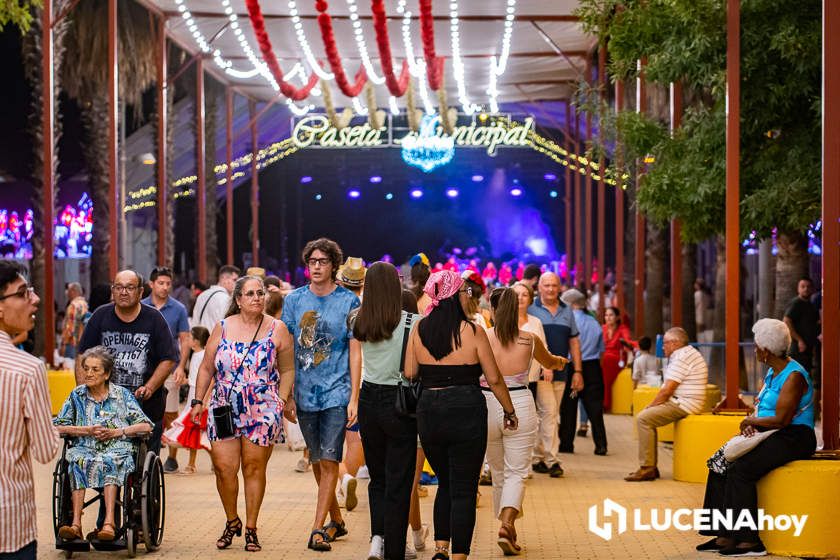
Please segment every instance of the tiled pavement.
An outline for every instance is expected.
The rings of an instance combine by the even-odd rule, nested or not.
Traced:
[[[627,532],[606,541],[587,530],[588,508],[607,497],[629,508],[662,508],[701,507],[704,485],[672,481],[671,475],[671,450],[660,443],[659,464],[663,479],[654,482],[626,483],[621,478],[636,467],[636,443],[630,416],[608,416],[606,420],[609,440],[609,456],[594,456],[592,438],[577,438],[575,454],[563,455],[564,478],[556,479],[536,474],[528,481],[524,505],[524,517],[517,522],[520,543],[525,547],[522,559],[677,559],[714,558],[718,556],[694,553],[694,545],[701,541],[697,535],[672,529],[664,532]],[[317,558],[366,559],[369,533],[366,481],[359,481],[359,507],[345,515],[350,534],[335,544],[332,552],[323,555],[307,550],[305,546],[314,511],[315,483],[311,473],[296,473],[293,468],[300,454],[291,452],[285,446],[277,448],[269,464],[268,488],[261,512],[259,530],[263,551],[257,558],[284,559]],[[249,556],[243,550],[243,539],[237,538],[230,550],[216,551],[214,543],[223,528],[224,520],[206,452],[199,455],[199,472],[193,476],[167,475],[167,519],[163,545],[152,557],[179,560],[222,558],[230,560]],[[51,522],[51,474],[54,464],[35,466],[37,503],[39,507],[39,558],[61,558],[61,553],[55,550]],[[503,557],[494,539],[499,526],[493,518],[491,487],[482,487],[471,557],[481,559]],[[421,499],[423,521],[430,523],[435,487],[431,486],[429,497]],[[82,518],[85,532],[90,529],[95,517],[93,511]],[[125,553],[91,553],[90,558],[125,557]],[[430,559],[433,552],[420,552],[419,559]],[[138,558],[144,558],[143,546],[138,546]],[[241,514],[244,518],[244,498],[240,497]],[[187,459],[182,450],[180,460]]]

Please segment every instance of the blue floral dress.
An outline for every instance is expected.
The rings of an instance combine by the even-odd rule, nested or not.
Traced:
[[[67,450],[66,458],[69,463],[69,471],[72,489],[101,488],[107,485],[122,486],[127,474],[135,469],[134,457],[136,449],[132,440],[122,437],[101,442],[92,436],[76,437],[72,447]],[[107,397],[99,403],[89,393],[85,385],[78,386],[70,394],[58,415],[53,421],[56,426],[89,426],[100,425],[110,429],[119,429],[138,424],[145,423],[153,424],[143,411],[132,393],[128,389],[110,382]]]
[[[275,365],[276,346],[271,338],[278,322],[273,320],[265,337],[257,340],[248,349],[248,343],[227,340],[225,321],[221,320],[221,339],[215,356],[216,376],[216,385],[209,408],[227,404],[231,404],[235,438],[242,437],[259,446],[267,446],[284,441],[283,426],[283,407],[278,394],[279,374]],[[208,436],[211,441],[219,440],[211,413],[208,418]],[[242,371],[237,377],[237,371],[241,364]],[[227,394],[230,402],[226,402]]]

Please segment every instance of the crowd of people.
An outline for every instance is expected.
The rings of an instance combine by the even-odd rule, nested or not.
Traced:
[[[651,352],[651,339],[633,340],[620,309],[607,305],[602,324],[591,310],[591,298],[535,265],[524,267],[521,280],[493,288],[474,268],[433,270],[423,252],[414,256],[403,271],[382,260],[366,267],[360,258],[345,257],[337,242],[323,238],[309,242],[301,252],[309,283],[295,289],[260,269],[219,268],[218,281],[185,305],[173,297],[173,271],[163,266],[152,270],[147,283],[136,270],[119,271],[110,287],[111,301],[97,305],[85,299],[79,284],[67,286],[68,311],[61,339],[63,356],[74,360],[77,385],[56,418],[51,420],[43,363],[12,346],[12,337],[31,330],[39,302],[18,264],[0,260],[0,359],[2,366],[0,412],[0,480],[18,480],[8,506],[0,507],[0,553],[34,559],[35,535],[30,456],[45,463],[56,453],[59,433],[79,439],[70,457],[73,504],[73,522],[59,529],[60,538],[112,540],[118,535],[113,511],[121,473],[134,468],[131,436],[149,432],[149,448],[159,453],[166,443],[165,473],[194,474],[198,450],[209,450],[226,523],[215,547],[225,550],[244,534],[244,550],[259,552],[258,516],[266,489],[266,469],[274,446],[299,429],[306,447],[304,470],[311,469],[318,488],[307,548],[329,552],[349,530],[340,510],[356,507],[356,476],[367,469],[371,535],[369,560],[411,558],[426,547],[426,527],[420,522],[418,478],[426,459],[437,477],[433,524],[434,560],[465,559],[470,553],[481,472],[493,487],[493,511],[499,522],[497,544],[507,556],[521,553],[515,523],[521,516],[526,480],[535,475],[564,476],[559,454],[575,452],[575,438],[585,436],[590,425],[595,456],[609,452],[604,416],[611,406],[612,385],[621,369],[633,365],[633,380],[662,386],[650,406],[638,412],[639,468],[624,479],[633,483],[658,479],[656,428],[703,409],[708,375],[705,361],[679,326],[664,333],[665,369]],[[706,505],[756,510],[754,483],[773,467],[813,452],[814,386],[805,366],[790,357],[791,335],[803,352],[812,333],[769,319],[755,326],[756,357],[770,368],[754,414],[743,422],[744,433],[779,429],[744,459],[711,462]],[[732,555],[763,550],[756,533],[719,534],[697,550],[719,550]],[[81,527],[81,511],[86,488],[103,489],[104,503],[99,520],[86,536]],[[244,521],[237,509],[241,473],[244,484]],[[189,449],[189,463],[179,469],[178,449]],[[25,425],[6,407],[9,402],[24,411]],[[798,305],[785,321],[797,321],[807,312]],[[188,387],[183,405],[180,387]]]

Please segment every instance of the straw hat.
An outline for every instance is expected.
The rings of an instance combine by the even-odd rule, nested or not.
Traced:
[[[337,273],[337,280],[348,286],[359,287],[363,285],[366,272],[366,268],[361,258],[357,257],[348,257],[344,264],[340,267]]]
[[[245,276],[254,276],[260,278],[264,280],[266,276],[266,272],[264,268],[258,267],[249,267],[246,271]]]

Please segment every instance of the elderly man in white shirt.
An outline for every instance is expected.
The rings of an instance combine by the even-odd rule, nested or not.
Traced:
[[[233,291],[234,286],[241,273],[240,269],[231,265],[225,265],[219,268],[218,283],[201,292],[196,300],[191,321],[191,326],[203,326],[211,332],[218,322],[223,319],[230,304],[230,295]]]
[[[702,413],[705,404],[706,386],[708,379],[708,370],[705,361],[700,353],[689,345],[688,335],[684,329],[677,327],[667,330],[663,339],[664,352],[669,362],[664,374],[664,384],[654,399],[637,417],[639,456],[640,468],[624,478],[630,482],[654,480],[660,476],[657,466],[657,428],[676,421],[690,414]]]

